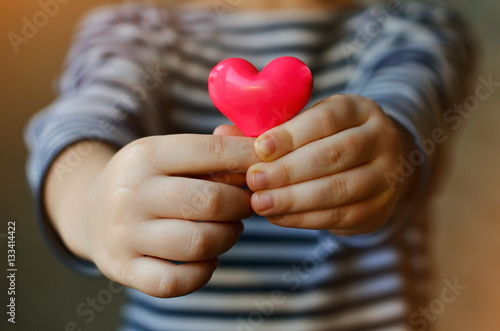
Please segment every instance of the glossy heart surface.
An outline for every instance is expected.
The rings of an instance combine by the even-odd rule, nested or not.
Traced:
[[[312,96],[313,86],[313,80],[311,72],[307,65],[299,59],[292,57],[281,57],[271,62],[260,72],[256,67],[246,60],[238,58],[231,58],[221,62],[213,68],[209,77],[209,93],[215,106],[239,128],[247,137],[257,137],[266,131],[289,120],[299,113],[307,104]]]

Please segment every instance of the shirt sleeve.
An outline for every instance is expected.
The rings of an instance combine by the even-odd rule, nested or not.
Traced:
[[[164,53],[172,39],[173,34],[168,28],[168,16],[165,10],[147,4],[127,4],[103,7],[93,11],[82,21],[74,43],[68,55],[64,73],[61,77],[58,89],[59,95],[54,102],[31,119],[25,131],[25,140],[29,150],[27,169],[28,181],[35,196],[38,221],[47,243],[55,255],[71,268],[81,273],[89,275],[100,275],[99,271],[94,264],[75,256],[64,244],[51,224],[43,205],[43,189],[45,176],[54,159],[69,145],[79,141],[86,140],[110,143],[120,148],[132,141],[143,136],[163,133],[160,108],[164,98],[161,86],[168,77],[163,65]],[[75,163],[68,161],[61,173],[71,170]],[[78,162],[77,157],[73,162]]]
[[[345,93],[361,95],[372,99],[378,103],[391,118],[399,123],[410,133],[418,148],[411,152],[408,160],[400,160],[401,170],[398,174],[387,174],[386,180],[403,180],[412,173],[413,169],[419,168],[421,176],[410,202],[404,209],[404,214],[393,215],[385,226],[371,234],[348,237],[338,237],[338,240],[349,246],[366,247],[380,244],[393,237],[423,203],[430,190],[430,184],[433,180],[444,143],[451,131],[445,114],[454,104],[462,102],[474,65],[474,57],[472,39],[463,20],[449,8],[435,4],[431,5],[409,1],[391,2],[397,6],[376,6],[366,12],[356,25],[353,45],[343,45],[347,51],[349,46],[353,55],[351,59],[356,65],[355,73],[349,80]]]

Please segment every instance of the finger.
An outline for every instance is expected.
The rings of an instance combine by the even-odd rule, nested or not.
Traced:
[[[321,102],[287,122],[264,133],[255,141],[255,151],[261,160],[266,161],[272,161],[306,144],[342,131],[349,128],[357,126],[363,123],[368,119],[367,112],[357,105],[359,103],[358,98],[353,98],[343,95],[336,95]]]
[[[227,171],[237,173],[246,173],[248,167],[260,161],[255,154],[253,148],[254,138],[187,134],[173,135],[149,137],[146,139],[140,139],[129,145],[129,159],[134,160],[148,160],[151,165],[152,171],[162,174],[179,175],[202,174],[221,171]]]
[[[220,125],[214,130],[213,135],[228,136],[245,136],[243,133],[237,126],[233,125]]]
[[[194,292],[206,284],[210,279],[218,264],[218,260],[216,258],[208,260],[177,265],[169,261],[147,256],[133,259],[123,267],[124,285],[138,290],[152,296],[166,298],[181,296]]]
[[[269,222],[279,226],[294,228],[325,230],[345,230],[348,235],[350,235],[373,232],[382,226],[387,220],[392,211],[393,206],[389,192],[384,193],[368,199],[339,207],[330,209],[268,217]]]
[[[173,218],[202,221],[232,221],[245,219],[253,215],[253,211],[250,205],[250,192],[230,185],[195,179],[179,177],[171,177],[158,175],[149,178],[144,188],[140,193],[141,202],[150,214],[151,218]]]
[[[230,249],[237,241],[243,230],[243,222],[237,222],[226,223],[218,222],[198,222],[174,219],[158,219],[149,221],[142,222],[135,227],[133,239],[130,243],[131,248],[142,255],[146,255],[169,260],[184,261],[198,261],[210,259],[221,255]]]
[[[247,181],[249,188],[255,191],[272,188],[277,188],[337,173],[357,166],[372,160],[375,156],[374,140],[371,130],[363,127],[357,127],[340,132],[335,135],[318,140],[308,144],[278,159],[271,162],[264,162],[258,163],[250,167],[247,173]]]
[[[384,177],[380,175],[380,171],[377,165],[370,163],[341,173],[280,188],[256,192],[251,197],[252,208],[261,216],[280,215],[285,214],[327,209],[341,206],[369,198],[385,190],[389,190],[387,183]]]

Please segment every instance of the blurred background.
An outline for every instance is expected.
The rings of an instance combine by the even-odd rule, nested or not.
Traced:
[[[30,20],[42,8],[38,1],[3,1],[0,23],[0,73],[0,208],[0,241],[1,275],[6,271],[6,236],[8,220],[16,220],[17,278],[16,300],[17,306],[16,325],[7,325],[5,313],[2,308],[0,330],[63,330],[73,322],[83,330],[112,330],[117,326],[119,306],[123,299],[121,293],[105,296],[110,281],[103,279],[92,279],[78,275],[64,267],[52,256],[39,234],[34,215],[33,201],[26,182],[24,169],[27,152],[22,137],[23,129],[29,117],[50,103],[55,97],[53,86],[64,60],[76,22],[86,10],[100,4],[121,2],[98,0],[60,0],[59,11],[15,52],[8,38],[10,31],[20,35],[24,16]],[[458,279],[458,283],[467,287],[455,301],[447,304],[432,325],[438,330],[495,331],[500,330],[500,161],[500,88],[466,119],[455,140],[447,142],[451,155],[450,165],[444,172],[443,184],[433,202],[433,251],[436,257],[437,273],[435,284],[437,299],[444,286],[443,281]],[[500,81],[500,0],[447,0],[463,15],[473,28],[481,48],[480,64],[475,77],[492,75],[494,81]],[[82,308],[89,307],[86,299],[100,297],[102,304],[91,313]],[[1,307],[7,303],[7,285],[5,276],[1,276]]]

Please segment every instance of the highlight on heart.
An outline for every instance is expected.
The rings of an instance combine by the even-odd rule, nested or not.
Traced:
[[[212,69],[208,82],[209,94],[215,106],[238,127],[247,137],[257,137],[266,131],[289,120],[302,111],[311,98],[313,90],[313,79],[311,71],[304,62],[294,57],[281,57],[272,61],[260,72],[253,64],[246,60],[239,58],[232,58],[222,61]]]

